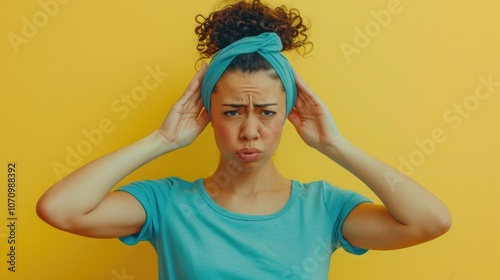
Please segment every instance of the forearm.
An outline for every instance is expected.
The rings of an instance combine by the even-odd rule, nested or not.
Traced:
[[[50,216],[56,219],[65,219],[76,216],[87,214],[97,207],[115,185],[131,172],[150,161],[170,151],[174,150],[174,147],[165,141],[163,137],[156,131],[141,140],[95,160],[82,167],[55,184],[40,198],[37,206],[37,210],[41,215]]]
[[[324,152],[327,156],[352,173],[367,185],[380,199],[394,218],[404,225],[416,225],[420,227],[431,224],[432,225],[443,223],[442,219],[446,218],[449,214],[445,205],[434,195],[419,184],[410,178],[405,176],[393,168],[372,157],[355,146],[343,138],[342,140],[336,143],[335,147],[330,147]]]

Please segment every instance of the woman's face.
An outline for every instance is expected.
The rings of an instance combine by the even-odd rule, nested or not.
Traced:
[[[250,74],[237,71],[233,71],[224,74],[219,80],[211,97],[211,121],[217,145],[221,153],[221,160],[232,165],[242,171],[247,172],[255,170],[267,162],[277,149],[286,117],[286,96],[280,79],[272,76],[275,72],[261,71]]]

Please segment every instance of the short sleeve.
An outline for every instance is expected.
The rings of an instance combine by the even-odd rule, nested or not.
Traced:
[[[346,251],[352,254],[360,255],[365,253],[369,250],[353,246],[345,239],[342,233],[342,226],[349,213],[358,205],[365,202],[371,202],[371,200],[362,195],[349,190],[345,190],[331,185],[323,180],[323,197],[325,205],[329,213],[333,223],[332,244],[337,248],[341,247]]]
[[[119,237],[119,240],[128,245],[134,245],[141,241],[151,241],[159,230],[161,224],[162,210],[165,209],[168,202],[169,195],[168,194],[171,184],[170,180],[166,179],[162,179],[160,180],[147,180],[135,182],[118,188],[116,191],[123,191],[128,193],[135,197],[140,203],[144,209],[146,214],[146,219],[141,231],[135,234],[127,236]]]

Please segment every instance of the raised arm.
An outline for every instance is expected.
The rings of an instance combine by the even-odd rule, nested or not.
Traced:
[[[382,201],[384,205],[377,205],[369,203],[360,204],[349,214],[344,223],[342,229],[345,238],[354,246],[369,249],[396,249],[410,246],[431,240],[445,233],[451,227],[451,219],[448,209],[437,197],[413,180],[405,176],[393,168],[372,157],[352,144],[340,134],[334,121],[330,114],[328,109],[300,77],[296,73],[296,80],[298,91],[297,103],[294,110],[290,113],[289,118],[304,141],[349,171],[365,183]]]
[[[138,232],[144,223],[146,217],[144,210],[138,201],[130,194],[123,192],[109,192],[117,183],[134,170],[156,158],[166,153],[190,144],[203,130],[209,121],[206,111],[199,115],[203,108],[200,95],[200,87],[203,76],[206,70],[205,63],[193,79],[182,96],[171,109],[162,126],[151,134],[137,142],[95,160],[82,167],[58,182],[46,191],[37,203],[37,213],[42,220],[59,229],[80,235],[102,238],[108,238],[128,235]]]

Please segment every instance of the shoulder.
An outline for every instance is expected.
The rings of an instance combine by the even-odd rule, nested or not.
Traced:
[[[156,179],[148,179],[136,181],[130,183],[126,185],[120,187],[119,189],[123,189],[132,187],[155,188],[163,189],[188,188],[193,186],[197,180],[193,181],[188,181],[178,177],[173,176],[169,177]]]
[[[305,182],[294,181],[294,191],[296,191],[298,198],[302,201],[309,205],[315,205],[315,208],[325,204],[325,196],[331,196],[331,193],[336,191],[337,188],[332,185],[326,181],[322,180],[317,181]]]
[[[120,187],[116,191],[124,191],[129,193],[139,199],[140,198],[149,197],[157,199],[167,199],[180,193],[191,192],[195,189],[196,184],[201,178],[194,181],[190,181],[177,177],[172,176],[164,178],[156,179],[151,179],[136,181]]]
[[[309,194],[319,195],[323,196],[325,192],[328,193],[336,192],[340,192],[344,191],[344,190],[336,186],[335,186],[324,180],[319,180],[315,181],[307,182],[302,182],[296,181],[296,186],[300,193]]]
[[[298,182],[297,185],[298,192],[300,197],[304,199],[320,199],[324,203],[326,207],[339,206],[344,205],[342,204],[356,205],[362,202],[367,202],[371,200],[362,195],[351,190],[345,189],[334,185],[324,180],[319,180],[311,182],[304,183]]]
[[[322,188],[320,189],[326,188],[328,188],[341,189],[337,186],[336,186],[325,180],[318,180],[307,182],[303,182],[295,180],[294,180],[296,183],[302,187],[307,188]]]

